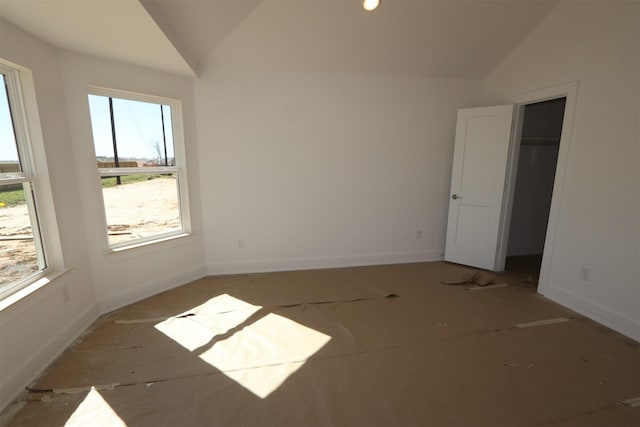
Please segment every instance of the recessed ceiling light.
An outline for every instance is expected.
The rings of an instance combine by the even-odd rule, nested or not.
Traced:
[[[380,4],[380,0],[363,0],[363,8],[367,11],[372,11],[378,8],[379,4]]]

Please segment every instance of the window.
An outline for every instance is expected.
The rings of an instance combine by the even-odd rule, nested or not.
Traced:
[[[188,208],[181,124],[181,111],[179,101],[102,89],[92,89],[88,95],[97,168],[99,174],[106,221],[108,246],[115,250],[189,233]]]
[[[32,282],[47,269],[47,256],[43,242],[38,213],[39,188],[30,139],[25,105],[23,101],[19,70],[0,62],[0,297],[5,297]]]

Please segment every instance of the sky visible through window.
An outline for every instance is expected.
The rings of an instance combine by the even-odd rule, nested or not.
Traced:
[[[5,78],[4,74],[0,74],[1,78],[0,93],[0,162],[18,162],[18,155],[14,131],[10,114],[9,104],[7,94]]]
[[[173,131],[169,106],[145,102],[114,98],[113,103],[117,139],[118,155],[120,159],[156,160],[164,158],[164,143],[162,125],[162,118],[164,118],[164,128],[166,139],[167,156],[169,161],[174,158]],[[108,101],[108,97],[89,95],[89,101],[96,157],[112,159],[114,154]],[[17,146],[11,119],[4,74],[0,74],[0,162],[18,162]]]
[[[165,105],[129,100],[118,98],[113,98],[113,109],[118,155],[119,159],[156,160],[164,159],[165,153],[165,137],[166,139],[166,155],[169,161],[174,158],[173,139],[170,107]],[[97,158],[112,159],[114,155],[109,104],[109,97],[94,95],[89,95],[89,99],[94,145]],[[164,120],[164,137],[163,134],[163,118]]]

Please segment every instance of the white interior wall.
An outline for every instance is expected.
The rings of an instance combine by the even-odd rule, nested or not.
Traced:
[[[73,152],[78,174],[78,186],[85,218],[94,285],[101,312],[106,312],[140,299],[204,276],[203,249],[201,225],[200,192],[198,184],[198,149],[196,145],[195,120],[192,79],[89,56],[63,52],[60,57],[66,107],[71,120],[70,127]],[[99,176],[96,168],[87,92],[89,85],[178,99],[182,102],[184,134],[186,148],[190,206],[193,232],[190,236],[115,253],[108,252]]]
[[[554,243],[548,284],[539,288],[543,294],[636,339],[640,339],[640,282],[638,266],[639,253],[638,172],[638,120],[639,98],[630,94],[639,94],[639,4],[635,2],[567,2],[556,7],[542,22],[483,82],[485,103],[510,102],[527,92],[546,88],[570,81],[579,81],[576,110],[563,188],[558,188],[561,199],[557,233],[550,237]],[[591,270],[590,281],[579,279],[583,267]]]
[[[363,73],[320,72],[271,64],[259,66],[225,62],[223,54],[211,57],[195,84],[200,161],[207,272],[211,274],[418,261],[441,259],[444,244],[456,111],[478,100],[479,82]],[[250,59],[251,51],[236,53]],[[236,46],[222,46],[231,50]]]
[[[92,280],[83,215],[66,111],[64,107],[64,95],[56,50],[7,23],[0,20],[0,57],[31,70],[34,82],[44,145],[64,264],[70,271],[39,290],[0,312],[0,409],[7,405],[20,390],[33,379],[79,334],[98,316]],[[39,206],[40,210],[52,209],[52,206]]]

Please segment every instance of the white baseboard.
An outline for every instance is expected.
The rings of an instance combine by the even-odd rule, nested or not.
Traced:
[[[97,310],[95,306],[91,306],[78,316],[69,324],[63,327],[36,351],[31,354],[19,367],[13,368],[11,372],[3,372],[2,377],[0,396],[6,397],[0,403],[0,411],[3,411],[24,389],[24,387],[33,381],[70,345],[97,319],[98,315]]]
[[[205,276],[205,267],[197,267],[151,282],[143,284],[100,300],[98,302],[100,314],[104,314],[130,304],[157,294],[183,285],[201,278]]]
[[[575,311],[628,337],[640,342],[640,321],[623,316],[606,307],[585,298],[560,288],[552,284],[549,284],[539,289],[540,293],[551,300]]]
[[[251,273],[316,269],[351,267],[373,265],[396,264],[442,260],[442,249],[433,251],[405,252],[374,254],[337,257],[319,257],[284,259],[258,260],[241,260],[207,264],[206,271],[208,275],[238,274]]]

